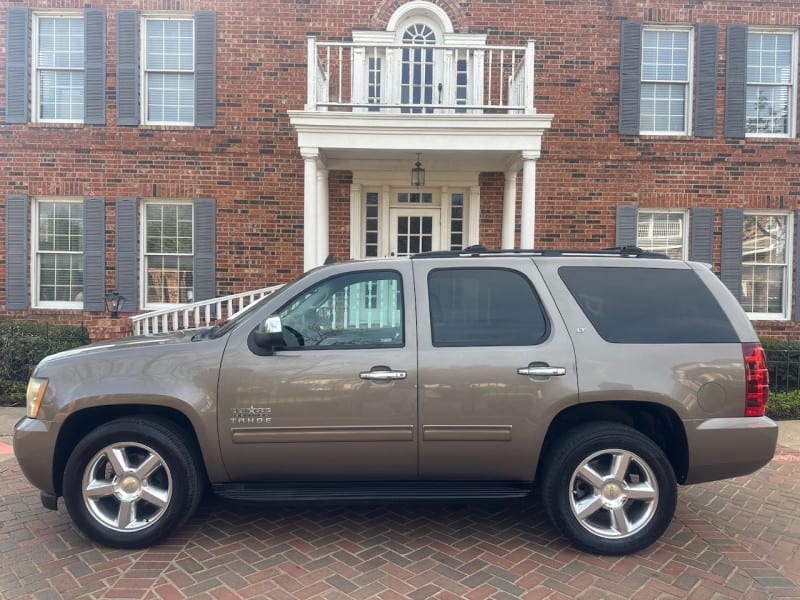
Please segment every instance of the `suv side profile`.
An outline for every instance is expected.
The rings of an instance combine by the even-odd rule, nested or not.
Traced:
[[[777,443],[777,425],[764,415],[768,396],[766,360],[754,330],[737,301],[705,264],[671,260],[630,247],[603,251],[491,251],[472,247],[462,252],[432,252],[401,258],[338,263],[314,269],[215,328],[102,342],[48,357],[38,365],[29,383],[27,416],[15,426],[14,449],[24,474],[41,492],[43,505],[55,510],[60,495],[77,527],[92,540],[124,549],[147,546],[165,538],[190,517],[207,487],[227,498],[265,501],[516,498],[538,491],[552,523],[579,548],[614,556],[638,551],[656,541],[674,517],[678,486],[749,474],[771,461]]]

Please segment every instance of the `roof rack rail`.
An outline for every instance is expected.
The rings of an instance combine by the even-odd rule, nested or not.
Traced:
[[[666,254],[644,250],[636,246],[624,246],[602,249],[488,249],[479,245],[474,245],[458,250],[450,250],[432,251],[413,254],[410,258],[415,259],[471,257],[506,255],[531,256],[617,256],[624,257],[669,259]]]

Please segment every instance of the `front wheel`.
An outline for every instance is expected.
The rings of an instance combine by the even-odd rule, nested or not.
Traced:
[[[569,432],[547,455],[542,485],[542,495],[546,511],[555,525],[579,547],[594,553],[610,555],[628,554],[643,549],[657,540],[667,528],[674,514],[677,498],[677,487],[672,467],[661,448],[650,439],[634,429],[620,424],[604,422],[580,426]]]
[[[180,430],[165,421],[148,418],[122,418],[97,427],[79,442],[71,454],[65,467],[63,488],[65,505],[76,526],[89,538],[104,545],[120,548],[142,548],[163,539],[189,518],[199,502],[203,488],[202,479],[194,446]]]

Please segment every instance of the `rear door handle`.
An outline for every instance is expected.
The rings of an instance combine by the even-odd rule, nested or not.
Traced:
[[[537,366],[530,366],[516,369],[518,374],[533,377],[539,377],[562,376],[566,375],[566,368],[562,367],[549,366],[545,365],[541,365]]]
[[[372,370],[359,373],[359,377],[364,380],[381,381],[388,381],[403,380],[407,378],[407,372],[400,370]]]

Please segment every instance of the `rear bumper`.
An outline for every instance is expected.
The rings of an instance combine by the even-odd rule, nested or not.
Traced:
[[[14,452],[23,473],[34,486],[51,496],[56,495],[53,477],[53,467],[55,443],[57,439],[60,423],[33,419],[25,417],[15,424],[13,442]]]
[[[739,418],[718,418],[685,422],[689,454],[689,467],[685,484],[692,484],[746,475],[755,471],[770,462],[775,452],[778,435],[778,425],[767,417],[743,417]]]

